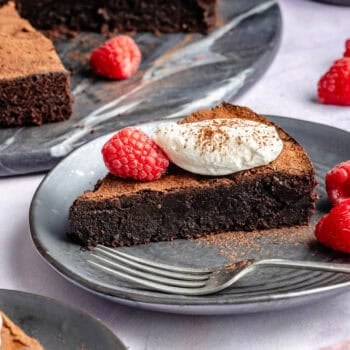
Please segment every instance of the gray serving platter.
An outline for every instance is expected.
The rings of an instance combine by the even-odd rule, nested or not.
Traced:
[[[219,17],[219,27],[208,35],[180,33],[156,36],[149,33],[141,33],[134,36],[142,51],[143,59],[139,72],[127,81],[111,81],[94,76],[89,68],[88,59],[91,50],[106,40],[102,35],[91,33],[80,33],[72,38],[56,38],[55,42],[56,48],[66,67],[72,71],[72,92],[74,96],[74,110],[72,119],[68,121],[36,127],[0,128],[0,176],[8,176],[49,170],[62,158],[74,149],[84,143],[132,122],[139,122],[184,115],[197,109],[213,106],[225,99],[229,100],[241,93],[253,84],[266,70],[274,57],[279,45],[281,33],[281,13],[276,0],[220,0],[218,9]]]
[[[331,5],[346,6],[350,6],[350,0],[314,0],[312,1],[319,2]]]
[[[127,349],[119,339],[105,326],[99,321],[81,310],[72,307],[47,297],[19,291],[0,289],[0,309],[4,312],[29,335],[38,339],[45,349],[50,350],[60,350],[64,349],[75,350],[125,350]]]
[[[287,269],[263,269],[251,274],[232,287],[220,293],[208,296],[194,297],[167,294],[146,290],[110,276],[95,269],[87,263],[90,252],[73,243],[67,238],[68,226],[68,211],[75,198],[87,189],[92,189],[98,179],[102,178],[107,172],[100,153],[102,145],[111,135],[106,135],[82,146],[59,163],[43,180],[32,201],[30,211],[30,224],[33,241],[40,254],[55,270],[72,282],[100,296],[128,305],[160,311],[191,314],[226,314],[280,309],[317,300],[322,297],[343,291],[350,287],[350,275]],[[348,132],[319,124],[282,117],[270,117],[270,119],[282,127],[303,145],[310,156],[315,166],[319,183],[317,191],[320,196],[311,226],[290,229],[270,230],[259,233],[222,234],[210,236],[216,239],[180,240],[142,245],[126,248],[118,248],[144,258],[168,264],[195,267],[214,267],[242,259],[259,258],[285,258],[325,261],[349,262],[349,256],[326,249],[314,240],[313,227],[320,217],[330,209],[324,186],[324,174],[336,164],[349,158],[350,136]],[[149,122],[137,126],[150,134],[159,122]]]

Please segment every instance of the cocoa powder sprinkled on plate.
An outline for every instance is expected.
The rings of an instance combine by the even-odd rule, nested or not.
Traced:
[[[298,255],[302,258],[304,252],[310,250],[310,247],[315,241],[313,233],[313,227],[305,226],[299,226],[301,227],[285,228],[248,232],[235,232],[221,233],[213,235],[208,235],[195,240],[199,246],[212,246],[217,248],[219,254],[226,257],[230,262],[234,262],[247,259],[280,258]]]

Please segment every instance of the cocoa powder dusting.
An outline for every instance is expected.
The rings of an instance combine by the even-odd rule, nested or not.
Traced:
[[[227,126],[231,126],[238,123],[233,120],[223,119],[216,119],[212,120],[210,125],[205,126],[198,130],[196,135],[195,147],[201,149],[201,154],[208,153],[215,151],[219,151],[223,148],[225,144],[229,139],[229,135],[224,127]]]
[[[262,133],[258,124],[248,129],[244,129],[243,121],[239,119],[220,119],[218,116],[218,119],[210,119],[211,123],[196,130],[191,130],[195,138],[195,148],[200,150],[200,154],[210,153],[215,151],[222,152],[230,138],[227,127],[228,128],[236,127],[242,129],[245,133],[244,137],[238,136],[235,138],[238,145],[249,142],[249,139],[253,139],[259,148],[265,147],[268,145],[273,147],[273,139],[278,137],[274,135],[271,135],[272,139],[268,136]],[[186,136],[184,132],[181,136]]]
[[[267,230],[248,232],[231,232],[205,236],[195,240],[199,246],[212,246],[217,248],[219,254],[226,257],[229,261],[233,263],[241,260],[250,259],[277,258],[303,258],[303,256],[310,255],[310,249],[314,250],[314,255],[317,256],[319,247],[316,243],[313,234],[313,229],[310,225],[290,228],[283,228]]]

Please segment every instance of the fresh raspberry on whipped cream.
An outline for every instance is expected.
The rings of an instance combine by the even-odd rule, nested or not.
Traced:
[[[127,127],[118,132],[104,144],[101,152],[106,166],[111,173],[118,177],[125,178],[130,178],[141,181],[150,181],[159,179],[166,170],[169,164],[169,160],[163,152],[151,138],[141,130],[131,127]]]

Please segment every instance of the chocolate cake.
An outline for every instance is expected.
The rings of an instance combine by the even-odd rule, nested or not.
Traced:
[[[9,3],[0,8],[0,126],[40,125],[43,123],[61,121],[69,118],[72,111],[72,103],[70,93],[70,74],[63,66],[55,51],[52,42],[32,27],[29,22],[21,18],[16,11],[13,3]]]
[[[70,90],[69,72],[65,70],[54,48],[52,42],[32,27],[29,22],[19,16],[28,19],[36,29],[50,29],[57,28],[109,32],[117,31],[124,32],[137,31],[166,32],[199,32],[206,33],[215,25],[216,17],[216,0],[134,1],[69,1],[35,0],[31,1],[14,0],[20,16],[16,11],[13,3],[6,0],[0,0],[0,126],[40,125],[44,123],[67,120],[72,112],[72,104]]]
[[[82,245],[87,247],[94,246],[98,243],[114,247],[185,238],[194,238],[219,232],[248,231],[298,225],[307,225],[314,209],[316,196],[314,190],[316,184],[313,166],[303,148],[282,129],[276,126],[279,136],[283,142],[283,149],[278,158],[267,165],[236,173],[227,176],[211,177],[198,175],[173,167],[158,180],[151,182],[143,182],[121,179],[109,174],[102,180],[98,182],[94,190],[86,192],[76,199],[69,211],[70,236]],[[210,110],[201,110],[186,117],[181,123],[185,123],[216,118],[242,118],[272,125],[270,121],[247,108],[224,103]]]
[[[43,350],[43,348],[39,342],[35,339],[30,337],[20,328],[5,315],[4,313],[0,311],[0,349],[7,350]]]
[[[206,33],[215,25],[216,17],[216,0],[147,0],[143,1],[127,0],[76,1],[68,0],[55,1],[51,0],[16,0],[16,4],[22,16],[30,20],[34,27],[42,29],[50,29],[56,26],[62,26],[74,30],[100,31],[104,32],[117,31],[122,32],[139,31],[162,32],[166,33],[175,32],[199,32]]]

